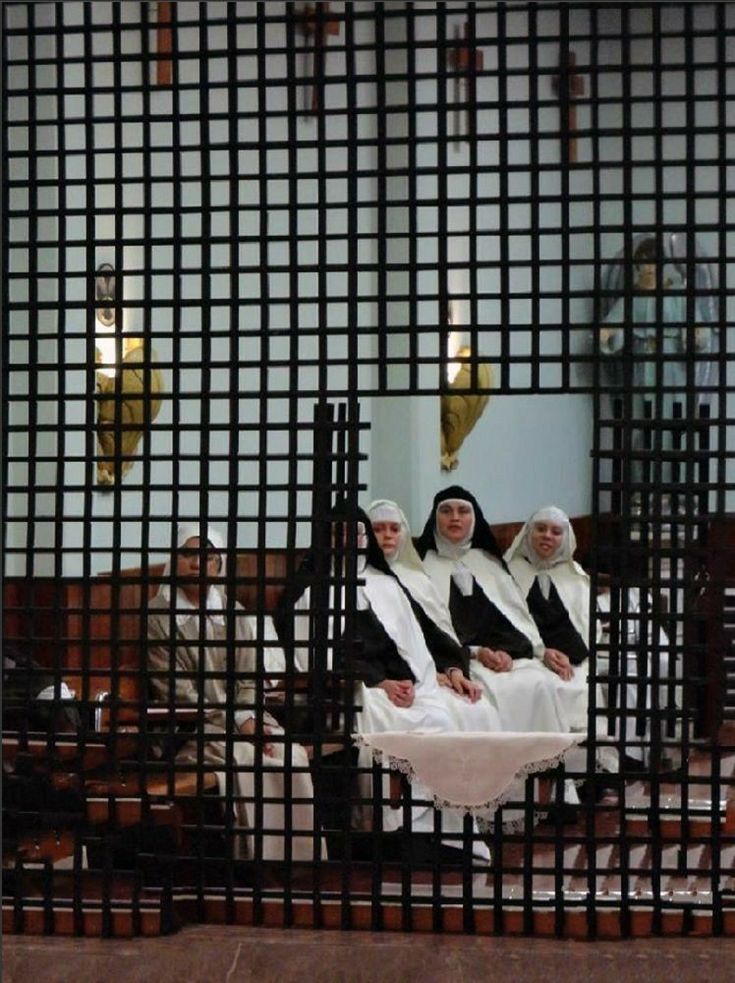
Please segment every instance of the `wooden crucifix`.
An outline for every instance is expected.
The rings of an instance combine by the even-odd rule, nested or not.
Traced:
[[[455,43],[449,53],[450,64],[456,69],[454,78],[455,136],[472,139],[476,131],[476,115],[475,111],[476,93],[476,73],[484,69],[484,54],[469,44],[469,21],[464,24],[464,44],[461,36],[459,26],[455,26]],[[465,132],[462,133],[461,117],[462,85],[463,79],[465,83],[465,103],[466,123]]]
[[[583,77],[576,74],[576,54],[569,50],[566,65],[561,59],[560,64],[560,74],[554,81],[554,91],[560,95],[566,90],[566,101],[562,100],[561,112],[562,116],[562,139],[566,135],[568,150],[568,163],[577,163],[577,115],[576,98],[584,94],[585,90]]]
[[[313,34],[314,39],[311,113],[315,114],[319,112],[320,106],[320,83],[324,79],[326,56],[326,41],[329,35],[339,35],[341,28],[338,16],[330,13],[330,0],[321,0],[315,4],[306,3],[299,16],[304,34],[307,38]]]
[[[168,0],[160,0],[157,4],[157,46],[156,81],[158,85],[168,86],[172,84],[172,61],[170,56],[172,52],[172,11],[173,3]]]

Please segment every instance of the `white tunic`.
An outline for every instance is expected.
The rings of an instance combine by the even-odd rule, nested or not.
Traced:
[[[385,630],[396,646],[399,654],[409,665],[415,678],[416,703],[432,708],[441,707],[442,713],[449,713],[451,720],[449,727],[439,727],[440,730],[483,731],[497,731],[501,729],[499,716],[493,706],[484,698],[474,704],[448,687],[439,685],[434,661],[428,648],[419,624],[404,593],[395,579],[368,566],[365,572],[365,597]],[[373,722],[360,728],[367,732],[408,729],[404,726],[394,726],[389,723],[384,710],[382,723]],[[398,711],[398,716],[387,710],[395,725],[405,720],[405,709],[389,704],[393,711]],[[365,713],[374,713],[374,699],[368,699]],[[412,729],[437,729],[416,724]]]
[[[363,574],[365,581],[363,592],[364,600],[371,608],[415,677],[415,697],[412,706],[407,708],[395,707],[382,689],[361,684],[358,696],[364,708],[358,717],[357,730],[366,733],[407,730],[444,733],[471,729],[461,725],[461,718],[473,719],[485,729],[494,729],[495,719],[488,705],[464,703],[446,688],[439,685],[434,661],[427,647],[421,628],[401,587],[393,577],[367,566]],[[413,797],[430,804],[412,808],[412,830],[418,832],[434,832],[435,820],[431,792],[415,780],[411,785]],[[442,809],[442,833],[453,835],[452,845],[460,846],[464,823],[463,813],[459,810]],[[386,806],[383,811],[383,827],[387,832],[401,827],[403,809]],[[484,860],[489,859],[489,852],[483,842],[474,842],[472,851]],[[371,752],[361,748],[360,765],[367,765],[372,759]],[[384,796],[388,787],[384,780]]]
[[[506,552],[504,558],[525,599],[538,576],[542,577],[554,586],[569,615],[570,621],[588,649],[592,642],[590,620],[590,577],[572,557],[577,546],[574,530],[566,513],[554,506],[539,511],[525,523]],[[563,708],[569,729],[573,731],[586,731],[589,726],[589,658],[572,668],[572,680],[564,680],[554,673],[557,698]],[[532,523],[543,519],[555,521],[564,529],[562,543],[555,555],[548,562],[541,562],[529,544]],[[618,770],[618,755],[613,749],[603,746],[597,750],[598,766],[608,771]],[[599,739],[608,740],[606,720],[598,715],[594,725]],[[606,706],[602,687],[598,684],[596,692],[596,706],[600,708]]]
[[[189,741],[179,752],[176,760],[200,768],[213,765],[224,808],[234,811],[236,822],[245,832],[243,845],[239,836],[235,842],[235,856],[254,856],[256,830],[262,827],[262,858],[281,861],[286,855],[284,832],[286,809],[291,814],[291,855],[294,860],[313,859],[315,822],[312,804],[313,790],[306,752],[299,744],[281,740],[273,741],[273,756],[262,754],[262,797],[258,803],[255,778],[256,756],[253,743],[238,732],[242,723],[257,713],[254,703],[255,652],[251,646],[252,634],[244,609],[235,601],[233,608],[235,649],[232,664],[228,666],[225,602],[212,590],[206,606],[213,613],[205,618],[205,638],[208,643],[200,648],[200,616],[196,607],[175,616],[171,635],[171,602],[166,592],[160,592],[150,601],[148,624],[148,662],[153,690],[161,701],[203,707],[199,728],[208,735],[206,742]],[[261,718],[277,738],[285,733],[266,712]],[[228,733],[228,704],[234,703],[234,729]],[[197,682],[201,663],[205,673],[201,703]],[[183,608],[187,605],[180,591],[175,606]],[[170,688],[172,661],[174,693]],[[232,785],[228,793],[228,776]]]
[[[514,660],[511,671],[497,672],[489,669],[473,658],[471,664],[471,677],[481,685],[490,702],[498,711],[503,730],[518,732],[567,732],[571,729],[566,714],[556,694],[556,677],[543,664],[539,658]],[[498,561],[478,549],[470,549],[462,555],[461,564],[468,569],[486,596],[531,643],[539,656],[543,655],[543,642],[513,579],[502,568]],[[424,559],[425,570],[436,588],[441,602],[448,609],[450,584],[458,562],[449,557],[442,556],[430,549]]]
[[[590,644],[589,619],[590,578],[574,560],[544,571],[554,585],[574,627],[586,645]],[[573,676],[571,680],[565,680],[553,673],[558,699],[562,705],[569,731],[586,730],[588,725],[588,681],[589,659],[578,665],[572,666]],[[518,584],[524,597],[528,595],[538,572],[524,557],[516,556],[507,561],[511,574]]]
[[[382,689],[360,685],[357,702],[365,707],[359,729],[365,732],[396,730],[429,730],[496,731],[502,729],[500,718],[495,708],[485,699],[472,703],[452,689],[438,684],[434,662],[410,605],[396,580],[368,565],[361,575],[365,580],[364,587],[357,587],[357,604],[359,608],[371,607],[403,658],[409,665],[417,681],[415,685],[416,698],[411,708],[399,708],[392,704]],[[309,672],[313,668],[309,663],[309,654],[311,593],[308,586],[294,605],[295,664],[298,671]],[[325,659],[327,669],[332,670],[334,645],[341,632],[334,634],[335,589],[331,586],[328,621],[328,641]],[[344,608],[344,596],[339,599],[339,607]],[[448,726],[446,719],[447,712],[450,718]]]

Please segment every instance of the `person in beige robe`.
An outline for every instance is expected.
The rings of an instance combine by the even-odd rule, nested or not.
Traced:
[[[256,857],[256,839],[261,834],[262,859],[282,861],[289,855],[296,861],[311,861],[322,854],[321,839],[315,839],[313,789],[306,752],[300,745],[282,739],[285,733],[268,713],[261,712],[255,703],[256,654],[252,643],[252,631],[245,611],[238,602],[228,602],[221,584],[224,573],[224,542],[213,526],[206,526],[206,543],[201,545],[200,524],[179,524],[176,538],[175,575],[163,584],[149,605],[147,662],[153,695],[164,703],[200,707],[202,714],[200,731],[212,737],[200,744],[194,739],[185,744],[177,755],[177,762],[192,764],[192,770],[214,765],[224,808],[232,810],[241,835],[236,836],[234,857]],[[287,813],[293,835],[287,845],[285,836]],[[256,746],[260,723],[262,743]],[[228,773],[233,779],[228,791]]]

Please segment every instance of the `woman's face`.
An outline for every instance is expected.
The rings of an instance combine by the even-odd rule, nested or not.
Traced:
[[[379,545],[386,557],[391,559],[396,553],[400,545],[401,531],[401,523],[392,521],[377,521],[372,523],[372,527]]]
[[[331,536],[331,540],[332,548],[336,550],[347,550],[350,543],[348,526],[346,522],[341,521],[332,523]],[[358,552],[364,552],[367,548],[367,538],[364,523],[359,520],[356,525],[356,540],[355,544]]]
[[[563,542],[565,530],[564,525],[548,520],[539,520],[532,525],[530,536],[531,545],[536,554],[544,560],[551,560],[561,547]]]
[[[177,565],[176,570],[178,579],[199,578],[202,560],[206,559],[206,576],[216,576],[219,572],[222,561],[220,553],[210,547],[206,553],[202,555],[199,537],[189,537],[177,553]]]
[[[440,535],[451,543],[460,543],[467,539],[471,532],[474,519],[474,511],[471,504],[467,502],[460,502],[444,501],[437,508],[437,529]]]

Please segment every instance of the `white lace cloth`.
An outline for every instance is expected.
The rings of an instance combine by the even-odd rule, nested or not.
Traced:
[[[424,733],[413,731],[354,734],[357,744],[370,750],[375,760],[407,775],[411,782],[417,781],[431,792],[437,808],[460,808],[472,814],[485,813],[502,805],[512,795],[514,783],[528,774],[556,766],[570,750],[587,736],[581,733],[480,733]]]

